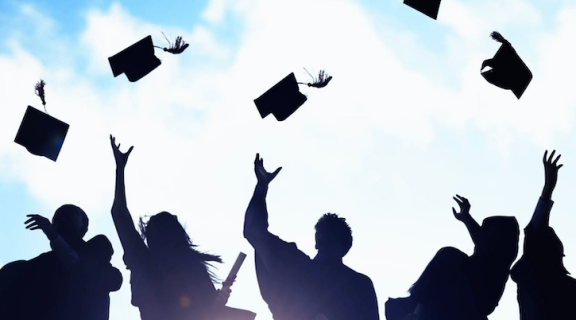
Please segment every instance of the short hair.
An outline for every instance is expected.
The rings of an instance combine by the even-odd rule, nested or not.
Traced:
[[[65,216],[67,216],[71,214],[79,214],[83,219],[84,224],[83,226],[84,234],[87,232],[89,223],[89,219],[87,215],[80,207],[70,204],[65,204],[60,207],[56,210],[52,219],[52,223],[54,224],[57,220],[61,219]]]
[[[326,239],[331,243],[336,244],[342,248],[343,252],[343,256],[347,254],[351,247],[353,242],[352,231],[345,218],[341,218],[336,214],[330,213],[326,213],[319,219],[315,226],[316,233],[325,235],[325,239]]]

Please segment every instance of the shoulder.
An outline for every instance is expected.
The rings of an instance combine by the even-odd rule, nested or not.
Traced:
[[[365,288],[373,288],[374,287],[371,278],[364,274],[358,272],[345,265],[344,266],[344,271],[349,279],[361,285]]]

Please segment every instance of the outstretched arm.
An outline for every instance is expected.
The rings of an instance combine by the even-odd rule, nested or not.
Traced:
[[[549,219],[551,210],[553,203],[552,198],[552,194],[555,188],[557,182],[559,169],[564,165],[560,164],[557,164],[561,156],[559,154],[554,160],[555,149],[548,158],[548,151],[545,152],[543,161],[545,172],[545,184],[539,201],[536,209],[529,224],[531,226],[537,231],[549,226]]]
[[[71,269],[79,259],[78,253],[68,245],[68,243],[61,237],[48,219],[42,216],[33,214],[34,215],[26,215],[30,218],[26,221],[25,220],[26,229],[33,230],[42,230],[47,237],[55,254],[66,269]]]
[[[136,246],[140,247],[145,245],[144,244],[137,231],[130,213],[127,206],[125,187],[125,175],[124,173],[128,158],[133,149],[133,146],[125,153],[120,152],[120,144],[116,145],[115,143],[115,139],[111,134],[110,138],[116,164],[116,172],[115,195],[113,206],[111,211],[113,220],[121,243],[125,252],[130,251]]]
[[[483,237],[480,226],[470,214],[470,210],[471,206],[468,200],[462,196],[456,195],[457,196],[452,198],[457,202],[460,208],[460,213],[457,212],[453,206],[452,210],[454,215],[456,219],[464,223],[467,228],[474,243],[477,247],[483,240]]]

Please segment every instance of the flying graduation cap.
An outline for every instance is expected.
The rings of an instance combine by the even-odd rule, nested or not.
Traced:
[[[435,20],[437,19],[438,14],[441,0],[404,0],[404,4],[405,4]]]
[[[488,82],[500,88],[512,91],[518,99],[520,99],[533,77],[531,72],[516,52],[510,43],[499,33],[495,31],[490,35],[493,39],[502,44],[493,58],[485,60],[482,65],[481,74]],[[488,67],[492,68],[490,70],[482,71]]]
[[[183,41],[181,36],[178,36],[173,45],[164,35],[170,46],[164,48],[153,45],[152,38],[150,35],[141,40],[113,56],[108,58],[114,77],[116,77],[124,72],[130,82],[136,82],[158,67],[162,63],[154,54],[154,48],[160,48],[164,51],[174,54],[180,54],[190,45]]]
[[[318,78],[315,78],[309,73],[313,81],[308,83],[297,82],[295,75],[291,73],[255,100],[254,101],[262,119],[271,114],[279,121],[283,121],[295,112],[307,99],[306,95],[302,94],[299,90],[298,84],[304,84],[310,87],[321,88],[325,87],[331,80],[333,76],[328,76],[322,69],[319,73]]]
[[[25,147],[32,154],[46,157],[56,162],[61,149],[69,127],[69,125],[47,114],[45,106],[46,105],[44,88],[45,82],[41,80],[35,85],[35,91],[42,101],[45,112],[43,112],[30,106],[27,109],[19,129],[15,138],[15,142]]]

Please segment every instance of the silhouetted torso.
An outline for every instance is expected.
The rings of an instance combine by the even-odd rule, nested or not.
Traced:
[[[316,259],[311,259],[297,248],[296,244],[286,242],[275,236],[270,234],[268,245],[272,248],[269,258],[273,263],[267,267],[257,251],[256,254],[256,269],[261,293],[276,320],[299,319],[315,319],[316,315],[322,314],[331,320],[348,319],[378,319],[378,312],[374,290],[371,280],[366,276],[356,272],[341,263],[325,263]]]
[[[80,256],[79,260],[69,271],[64,267],[57,256],[52,250],[28,261],[17,261],[4,266],[0,272],[0,281],[3,287],[0,299],[3,306],[2,319],[14,319],[31,320],[44,319],[71,320],[75,319],[92,320],[107,320],[109,315],[109,292],[118,290],[122,282],[122,277],[118,270],[109,264],[104,267],[95,264],[91,256],[91,250],[85,250],[87,245],[83,244],[77,250]]]
[[[125,248],[124,260],[127,267],[131,272],[132,304],[140,308],[141,320],[153,320],[204,319],[217,294],[206,268],[187,247],[177,255],[172,252],[165,252],[160,256],[154,256],[141,240],[129,248]]]
[[[537,232],[530,223],[525,230],[525,239],[523,256],[512,269],[512,279],[518,284],[518,301],[520,306],[521,320],[540,320],[569,319],[574,317],[574,304],[576,300],[576,280],[566,274],[565,269],[559,264],[552,261],[561,261],[562,257],[561,249],[562,243],[551,227],[546,227]]]

